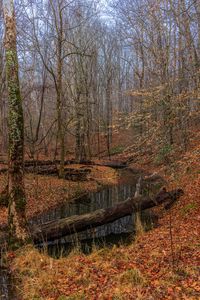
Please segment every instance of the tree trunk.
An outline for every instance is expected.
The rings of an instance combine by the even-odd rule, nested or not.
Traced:
[[[100,209],[88,214],[80,215],[81,216],[76,215],[71,217],[53,221],[34,227],[32,232],[32,236],[35,242],[38,243],[46,241],[52,241],[63,237],[67,235],[85,230],[91,228],[109,223],[138,211],[148,209],[161,204],[168,201],[167,208],[171,207],[171,206],[183,193],[182,189],[175,190],[168,192],[164,189],[153,199],[146,197],[135,197],[127,199],[126,201],[120,202],[113,207],[105,209]]]
[[[24,183],[24,171],[23,167],[24,153],[24,128],[23,113],[18,74],[18,63],[16,41],[16,25],[13,1],[11,0],[3,0],[4,7],[5,35],[6,72],[9,100],[8,126],[9,136],[9,180],[8,184],[9,198],[9,208],[8,217],[9,231],[10,245],[13,245],[19,242],[24,242],[28,236],[28,232],[26,226],[25,210],[26,202]]]
[[[58,38],[58,48],[57,75],[57,108],[58,128],[58,135],[60,146],[60,161],[59,176],[62,178],[64,174],[64,169],[65,149],[65,143],[64,132],[62,116],[62,91],[62,45],[62,29],[60,35]]]

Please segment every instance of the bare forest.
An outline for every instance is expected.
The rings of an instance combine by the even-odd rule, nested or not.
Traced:
[[[200,228],[199,224],[200,180],[200,0],[0,0],[0,248],[0,299],[21,300],[41,299],[52,300],[98,300],[130,299],[159,300],[200,299],[199,275],[199,242]]]

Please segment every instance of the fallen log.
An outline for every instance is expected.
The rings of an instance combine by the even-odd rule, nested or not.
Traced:
[[[45,166],[53,166],[58,165],[60,164],[60,160],[25,160],[24,163],[24,167],[28,167]],[[76,164],[80,164],[91,165],[93,164],[93,162],[88,160],[82,160],[78,161],[73,159],[69,160],[65,160],[64,162],[64,165]],[[7,165],[8,163],[8,161],[4,160],[0,160],[0,164]]]
[[[8,168],[1,168],[0,170],[0,174],[3,174],[7,172],[8,170]]]
[[[31,230],[33,239],[35,243],[40,243],[46,241],[52,241],[63,237],[70,234],[82,231],[112,222],[122,217],[128,216],[135,212],[142,210],[148,209],[166,202],[175,202],[183,193],[182,189],[173,190],[167,193],[164,188],[152,199],[149,197],[138,197],[128,198],[126,201],[120,202],[114,206],[109,208],[96,210],[94,212],[82,215],[76,215],[71,217],[53,221],[40,225],[34,225]]]
[[[87,179],[88,174],[91,173],[91,169],[86,168],[84,169],[78,169],[68,168],[64,170],[64,178],[68,180],[77,181],[86,181]]]
[[[72,168],[68,168],[68,167],[64,169],[64,177],[66,180],[79,181],[83,181],[87,180],[87,176],[90,172],[91,174],[91,169],[85,168],[78,168],[80,169]],[[46,166],[42,165],[40,166],[32,167],[34,166],[27,167],[25,168],[25,172],[28,173],[33,173],[39,175],[44,175],[51,176],[49,175],[58,176],[59,174],[58,167],[49,165]]]
[[[31,173],[39,175],[58,175],[58,170],[56,166],[52,165],[41,165],[39,166],[28,166],[24,168],[24,171],[27,173]]]
[[[33,166],[55,166],[60,164],[60,160],[26,160],[24,163],[25,168],[26,167]],[[93,163],[92,161],[86,160],[82,160],[78,161],[73,159],[69,160],[65,160],[64,162],[64,165],[79,164],[92,165]]]
[[[24,171],[27,173],[32,173],[40,175],[53,175],[57,176],[59,172],[58,171],[57,167],[60,163],[60,160],[53,160],[55,161],[47,160],[31,160],[29,161],[25,161],[24,164]],[[75,165],[79,165],[96,166],[104,166],[116,169],[123,169],[127,167],[127,166],[126,162],[120,161],[111,161],[99,163],[95,163],[91,161],[87,160],[75,161],[77,160],[66,160],[64,163],[65,166],[73,164]],[[8,170],[8,168],[1,168],[0,170],[0,174],[6,173]],[[8,162],[4,162],[5,166]],[[72,176],[75,178],[76,176],[77,175]],[[67,177],[66,175],[66,179],[68,179]],[[75,179],[73,180],[77,180],[79,179]],[[69,178],[70,180],[70,175]]]
[[[127,163],[123,161],[110,161],[101,163],[94,164],[100,166],[104,166],[116,169],[123,169],[127,167]]]
[[[9,162],[5,159],[0,159],[0,164],[2,164],[7,165],[8,163]]]

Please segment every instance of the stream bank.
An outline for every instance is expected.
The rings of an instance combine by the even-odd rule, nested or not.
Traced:
[[[36,244],[40,248],[45,248],[49,254],[58,257],[61,255],[67,255],[75,248],[81,250],[85,253],[90,253],[94,247],[99,248],[106,246],[118,245],[132,241],[135,233],[138,220],[138,215],[143,230],[151,229],[156,218],[154,214],[149,209],[138,214],[134,214],[120,218],[112,222],[76,233],[70,234],[51,242],[45,243],[45,236],[44,239],[44,243]],[[30,225],[40,225],[57,220],[75,216],[79,216],[97,211],[100,209],[105,209],[113,207],[118,203],[126,200],[134,196],[136,183],[142,171],[133,172],[130,169],[118,170],[118,184],[102,187],[98,192],[90,192],[82,197],[67,202],[43,213],[35,217],[30,220]],[[144,189],[141,194],[149,193],[148,189]]]
[[[101,208],[107,208],[112,207],[119,202],[124,201],[128,198],[133,196],[135,192],[135,186],[139,176],[141,175],[141,171],[136,172],[126,169],[117,171],[116,180],[115,184],[102,186],[97,192],[89,192],[85,195],[72,200],[71,201],[67,200],[64,204],[58,205],[34,217],[30,220],[30,224],[41,224],[58,219],[75,215],[81,215],[86,213],[95,211]],[[100,249],[106,247],[118,246],[128,244],[133,241],[136,228],[136,215],[134,215],[124,217],[108,224],[107,224],[75,234],[69,235],[63,238],[50,243],[45,243],[37,245],[37,247],[48,252],[50,256],[58,258],[62,256],[66,256],[71,252],[78,249],[87,254],[91,253],[93,249]],[[1,274],[2,280],[2,299],[17,299],[12,297],[12,284],[8,273],[6,271]],[[146,211],[141,214],[142,226],[144,230],[152,228],[154,216],[150,211]],[[146,193],[149,191],[145,190],[142,192]]]

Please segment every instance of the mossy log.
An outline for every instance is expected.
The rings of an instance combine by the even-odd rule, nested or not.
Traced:
[[[114,206],[109,208],[96,210],[94,212],[82,215],[76,215],[71,217],[53,221],[40,225],[35,225],[32,229],[32,236],[35,243],[40,243],[46,241],[52,241],[73,233],[82,231],[87,229],[92,228],[112,222],[122,217],[128,216],[137,211],[148,209],[163,203],[171,203],[176,201],[183,193],[182,189],[173,190],[167,193],[165,189],[160,192],[152,199],[149,197],[135,197],[127,199],[126,201],[120,202]]]

